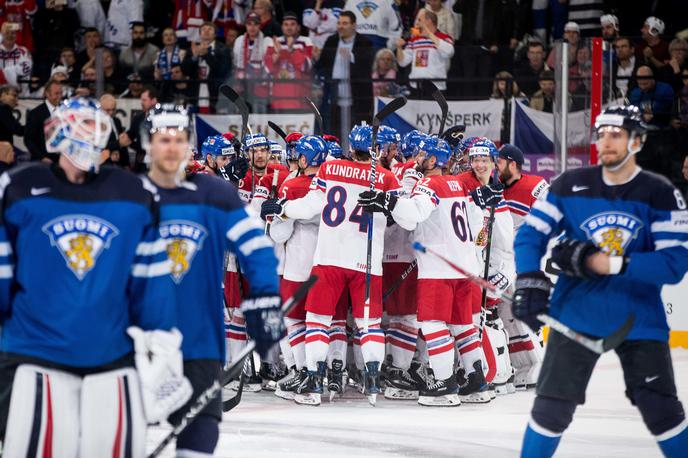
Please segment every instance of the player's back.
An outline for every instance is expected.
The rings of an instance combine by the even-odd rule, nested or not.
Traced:
[[[511,185],[505,187],[504,194],[504,198],[514,221],[514,228],[517,229],[521,226],[525,217],[527,216],[536,200],[543,197],[546,191],[549,187],[548,183],[541,177],[536,175],[522,174],[521,178]]]
[[[413,192],[412,197],[422,194],[433,202],[435,209],[426,220],[418,224],[413,235],[414,240],[440,253],[470,272],[478,273],[479,268],[475,254],[475,245],[474,240],[482,222],[482,211],[469,201],[468,189],[455,176],[447,175],[439,175],[425,178],[419,182]],[[419,263],[419,278],[464,278],[457,273],[442,261],[431,255],[421,253],[418,257]]]
[[[88,367],[101,365],[121,357],[133,350],[125,329],[133,323],[147,329],[152,327],[169,328],[175,321],[168,302],[172,291],[160,288],[147,298],[152,301],[141,311],[133,307],[132,277],[149,277],[147,266],[137,264],[137,248],[147,232],[153,237],[156,212],[152,194],[144,188],[143,182],[134,175],[117,168],[104,167],[84,184],[74,184],[67,181],[62,172],[43,164],[32,164],[3,175],[3,206],[2,219],[17,258],[14,273],[14,293],[10,307],[11,312],[3,324],[2,351],[33,356],[71,366]]]
[[[366,267],[367,234],[369,217],[357,203],[359,194],[370,189],[370,164],[343,160],[332,160],[322,165],[315,179],[315,187],[325,193],[325,202],[321,215],[321,221],[315,258],[315,264],[337,266],[358,271],[365,271]],[[371,273],[381,276],[382,270],[381,264],[386,223],[386,216],[377,212],[373,217],[373,244]],[[400,185],[395,176],[386,169],[378,168],[375,186],[377,190],[398,192]]]

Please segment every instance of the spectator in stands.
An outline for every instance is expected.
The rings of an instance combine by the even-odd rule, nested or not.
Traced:
[[[96,71],[94,67],[88,67],[84,69],[81,75],[81,80],[75,92],[76,95],[84,97],[95,97],[96,93],[96,77],[97,79]]]
[[[80,79],[80,72],[76,67],[76,55],[74,49],[70,47],[66,47],[61,50],[57,66],[58,65],[65,67],[67,71],[68,80],[70,85],[75,88],[78,84]]]
[[[357,33],[366,36],[373,45],[375,50],[387,47],[391,49],[395,49],[396,39],[402,36],[403,27],[396,9],[396,4],[395,0],[347,0],[343,10],[352,11],[356,16]]]
[[[385,80],[383,81],[373,81],[373,95],[376,97],[380,96],[387,97],[399,96],[400,88],[396,81],[398,68],[395,54],[387,48],[383,48],[376,53],[371,76],[373,80]]]
[[[246,33],[237,38],[233,52],[235,88],[252,107],[252,112],[259,113],[266,113],[268,104],[268,83],[267,79],[269,75],[263,62],[268,49],[272,42],[272,38],[264,36],[260,28],[260,18],[256,12],[248,12],[245,21]]]
[[[369,80],[374,57],[373,45],[364,35],[356,33],[356,15],[350,11],[342,11],[337,21],[337,34],[331,36],[325,41],[318,65],[321,74],[325,77],[326,81],[339,80],[338,84],[330,86],[327,91],[330,96],[330,132],[340,127],[340,105],[346,97],[351,100],[351,123],[357,124],[364,120],[369,119],[372,108],[372,97]]]
[[[447,73],[454,50],[453,42],[450,36],[437,29],[437,16],[429,10],[421,10],[416,20],[416,26],[419,31],[418,35],[412,37],[408,43],[401,38],[397,38],[397,48],[396,53],[398,62],[401,67],[412,66],[409,76],[411,86],[415,91],[415,95],[422,98],[431,95],[422,93],[422,89],[412,80],[427,79],[432,79],[437,87],[441,90],[445,90]]]
[[[553,108],[555,93],[555,88],[554,73],[550,70],[545,70],[540,75],[538,83],[540,89],[531,96],[529,103],[530,107],[536,110],[551,113],[553,112]]]
[[[122,148],[119,143],[118,138],[120,133],[124,132],[122,124],[120,120],[116,115],[117,107],[117,100],[110,94],[104,94],[99,100],[102,110],[106,112],[112,121],[112,131],[106,148],[103,153],[107,158],[106,163],[126,168],[129,168],[129,156],[124,147],[125,154],[122,154]]]
[[[577,51],[574,62],[572,64],[569,68],[569,91],[570,93],[581,91],[581,87],[588,83],[589,72],[591,68],[591,50],[586,46],[580,46]]]
[[[83,28],[96,28],[104,38],[104,43],[108,46],[117,49],[131,45],[130,24],[134,22],[139,22],[143,20],[143,0],[110,1],[92,0],[79,0],[74,3]]]
[[[127,76],[127,87],[120,95],[119,93],[119,98],[139,99],[144,89],[141,75],[136,73],[132,73]]]
[[[102,50],[104,85],[104,92],[117,95],[124,91],[127,85],[126,76],[127,75],[118,65],[117,57],[112,49],[103,46]],[[95,58],[90,61],[81,69],[85,76],[87,69],[95,69],[96,65],[96,60]],[[86,80],[88,78],[82,78]]]
[[[451,10],[442,4],[442,0],[426,0],[424,8],[434,13],[438,17],[437,28],[451,37],[453,41],[456,40],[455,29],[455,24],[454,17]]]
[[[207,113],[211,112],[211,107],[214,107],[217,101],[219,86],[229,78],[231,70],[231,53],[224,44],[216,40],[216,26],[211,22],[205,22],[200,29],[200,41],[191,43],[191,52],[186,54],[182,62],[182,68],[185,74],[192,80],[198,80],[202,81],[197,86],[197,94],[199,111]]]
[[[614,41],[615,54],[616,54],[614,70],[615,84],[617,95],[621,97],[626,97],[630,89],[636,86],[635,75],[638,66],[638,62],[635,56],[633,46],[629,38],[623,37],[619,37]]]
[[[652,16],[646,19],[641,29],[642,41],[635,46],[635,54],[640,63],[643,63],[655,69],[665,66],[665,62],[671,59],[668,49],[668,44],[661,37],[665,29],[664,21],[656,17]]]
[[[506,99],[511,98],[509,97],[525,98],[525,95],[520,89],[512,74],[506,71],[500,71],[495,76],[492,87],[491,98]],[[509,81],[511,81],[511,89],[507,91]]]
[[[304,96],[310,96],[311,92],[312,54],[312,45],[309,39],[300,35],[299,17],[294,12],[286,12],[283,17],[282,28],[283,36],[274,38],[266,51],[264,62],[273,80],[271,98],[271,108],[278,111],[289,112],[307,110],[308,106],[304,100]],[[299,80],[296,82],[287,82],[291,80]]]
[[[29,152],[32,161],[41,161],[49,163],[56,162],[60,155],[56,153],[49,153],[46,151],[44,130],[44,123],[52,114],[61,102],[63,97],[62,86],[58,81],[51,80],[45,85],[44,94],[44,101],[33,109],[27,113],[27,117],[25,133],[25,144]]]
[[[234,46],[236,39],[246,31],[245,27],[237,22],[232,20],[228,24],[225,30],[225,43],[230,52],[233,51]]]
[[[544,46],[539,41],[533,41],[528,44],[527,58],[527,62],[522,62],[516,66],[514,73],[520,87],[527,96],[532,96],[539,88],[538,78],[541,73],[549,69],[544,60],[545,52]]]
[[[14,116],[14,111],[18,104],[18,90],[15,86],[9,85],[0,86],[0,141],[4,141],[13,144],[13,136],[24,136],[24,128]]]
[[[453,63],[457,65],[453,73],[460,77],[468,79],[484,79],[484,81],[469,81],[461,83],[458,91],[461,95],[474,97],[489,95],[490,87],[489,79],[494,73],[492,65],[493,56],[498,52],[496,26],[497,16],[501,13],[498,6],[498,2],[490,2],[475,0],[468,1],[456,1],[453,6],[453,11],[462,16],[462,28],[460,38],[456,47],[456,57]]]
[[[102,42],[100,33],[95,27],[85,28],[83,37],[84,49],[77,54],[76,57],[75,67],[77,72],[81,74],[84,66],[89,63],[94,63],[96,49],[102,46]]]
[[[131,24],[131,44],[127,47],[121,50],[119,58],[119,64],[122,71],[126,74],[136,73],[147,79],[153,78],[154,70],[157,60],[159,49],[154,45],[148,42],[146,35],[146,28],[144,22],[135,22]]]
[[[62,98],[68,98],[72,96],[74,92],[74,88],[69,85],[68,77],[68,73],[67,69],[63,66],[56,66],[52,68],[50,75],[50,80],[56,81],[60,83],[62,88]],[[41,99],[44,95],[45,86],[41,90]]]
[[[148,115],[148,111],[154,107],[158,102],[158,94],[154,87],[150,86],[146,86],[140,98],[141,106],[141,111],[137,113],[132,117],[129,129],[125,132],[120,133],[118,138],[120,147],[121,154],[125,154],[126,148],[130,148],[129,157],[132,170],[136,173],[140,173],[146,171],[146,166],[144,161],[146,153],[143,148],[140,134],[142,124]]]
[[[14,164],[15,158],[13,145],[11,143],[2,141],[4,142],[0,142],[0,175],[6,171]]]
[[[669,51],[671,58],[664,67],[657,70],[657,79],[665,82],[669,84],[675,92],[679,92],[683,86],[682,77],[682,70],[686,68],[688,63],[688,42],[682,38],[675,38],[669,45]]]
[[[604,40],[608,42],[613,44],[619,37],[619,21],[616,15],[610,14],[605,14],[600,17],[600,23],[602,36]]]
[[[314,59],[317,60],[328,38],[337,32],[338,18],[344,4],[344,0],[315,0],[315,5],[311,8],[304,9],[303,14],[303,24],[309,31],[308,36],[313,45],[313,49]]]
[[[186,50],[180,48],[177,41],[177,35],[173,28],[167,26],[162,33],[162,41],[163,47],[156,56],[155,63],[154,78],[157,80],[171,80],[171,68],[176,65],[177,66],[181,65],[186,53]]]
[[[578,24],[574,22],[567,22],[564,27],[564,38],[569,44],[568,51],[568,60],[569,66],[575,65],[577,51],[580,46],[580,28]],[[553,46],[548,56],[546,63],[550,69],[554,69],[558,63],[557,50]]]
[[[5,0],[1,2],[0,15],[0,24],[7,22],[15,23],[17,27],[16,30],[17,34],[16,41],[17,45],[27,48],[29,52],[33,53],[36,50],[33,42],[31,20],[37,10],[37,5],[35,0]]]
[[[6,83],[19,88],[20,92],[28,91],[28,81],[32,73],[33,61],[31,54],[27,48],[17,44],[17,34],[19,30],[19,24],[11,22],[4,22],[0,28],[0,32],[2,36],[0,43],[0,80],[4,80]]]
[[[688,68],[684,68],[681,73],[682,77],[682,86],[678,94],[679,121],[682,129],[688,129]]]
[[[670,85],[655,80],[652,68],[643,64],[638,69],[636,73],[637,87],[631,90],[629,94],[629,103],[638,106],[643,113],[643,117],[645,122],[656,127],[663,128],[668,127],[670,118],[672,114],[674,99],[674,93]]]
[[[193,101],[193,87],[188,81],[188,77],[183,72],[181,66],[176,65],[171,68],[171,80],[163,82],[163,97],[164,101],[174,103],[178,105],[190,105]]]
[[[260,18],[260,28],[264,35],[268,37],[275,37],[281,35],[282,31],[280,25],[273,17],[273,10],[271,0],[255,0],[253,8]]]
[[[78,15],[74,9],[67,7],[67,0],[54,0],[46,2],[46,8],[39,8],[33,18],[33,35],[36,48],[34,55],[36,65],[34,72],[44,80],[46,79],[52,64],[59,56],[62,49],[66,47],[74,47],[74,38],[77,31],[80,27]]]

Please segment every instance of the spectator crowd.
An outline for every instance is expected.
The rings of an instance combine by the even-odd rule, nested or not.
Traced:
[[[13,135],[23,135],[32,160],[52,160],[42,144],[42,124],[62,98],[76,95],[98,97],[114,114],[118,98],[140,99],[143,112],[160,100],[185,104],[202,113],[227,112],[233,108],[219,94],[220,84],[231,84],[258,113],[291,113],[309,110],[304,97],[318,100],[329,130],[339,129],[342,113],[350,113],[351,124],[370,118],[373,96],[409,95],[418,98],[430,97],[418,80],[431,79],[450,99],[521,98],[535,109],[552,113],[556,93],[555,70],[560,60],[554,43],[563,39],[568,42],[569,105],[571,110],[588,109],[592,66],[590,36],[604,37],[604,99],[621,98],[640,106],[651,129],[644,166],[665,174],[680,185],[688,134],[688,20],[678,12],[676,1],[640,2],[631,8],[617,0],[575,0],[544,2],[521,0],[284,0],[274,4],[269,0],[12,0],[0,0],[0,141],[12,142]],[[136,169],[144,159],[137,130],[142,116],[126,127],[117,124],[109,149],[111,162]],[[13,114],[18,97],[42,99],[43,103],[29,113],[23,125]]]

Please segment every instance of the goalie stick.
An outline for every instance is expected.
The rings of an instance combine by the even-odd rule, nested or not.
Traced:
[[[376,152],[377,135],[380,127],[381,121],[405,105],[408,100],[404,97],[398,97],[385,106],[374,116],[372,124],[371,159],[370,182],[370,191],[374,192],[377,179],[377,175],[376,171],[378,156]],[[369,325],[370,301],[372,256],[373,222],[373,216],[371,212],[368,216],[366,261],[365,278],[364,324],[364,332],[368,333]]]
[[[593,337],[589,337],[578,332],[556,319],[546,314],[542,314],[536,315],[538,319],[552,328],[557,331],[595,353],[602,354],[616,347],[622,343],[631,330],[633,326],[635,318],[635,314],[631,313],[623,324],[615,331],[607,337],[597,339]],[[513,303],[513,296],[502,292],[495,286],[489,282],[463,269],[435,251],[422,245],[422,244],[416,241],[413,245],[414,249],[424,253],[430,253],[443,261],[453,269],[466,277],[466,279],[494,292],[502,299]]]
[[[224,371],[219,380],[215,380],[207,389],[200,394],[180,422],[160,443],[147,458],[154,458],[160,456],[161,452],[193,422],[201,411],[212,401],[222,388],[221,382],[235,376],[242,370],[247,358],[251,355],[256,345],[254,341],[250,341],[244,349],[239,354],[234,362]],[[293,295],[284,302],[281,308],[283,314],[286,315],[296,304],[300,300],[304,297],[317,280],[317,276],[311,275],[294,293]],[[236,397],[223,402],[223,411],[225,412],[238,405],[241,398],[240,394],[243,390],[240,390],[237,395],[240,399],[235,402],[233,401]],[[230,402],[231,400],[233,405],[230,409],[224,410],[225,403]],[[240,385],[243,388],[242,384],[243,378],[241,376]]]

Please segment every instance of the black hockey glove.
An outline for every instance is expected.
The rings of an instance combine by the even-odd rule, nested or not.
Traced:
[[[269,217],[277,216],[278,217],[282,216],[284,211],[284,207],[285,199],[279,199],[274,198],[268,199],[261,205],[260,217],[265,220]]]
[[[537,314],[547,313],[549,306],[549,298],[552,284],[548,277],[541,271],[518,274],[515,284],[515,288],[514,299],[512,305],[512,312],[513,316],[528,325],[534,332],[538,331],[542,324],[537,318]]]
[[[223,168],[219,168],[220,173],[221,175],[226,174],[232,182],[237,182],[244,178],[249,168],[249,163],[246,158],[242,157],[238,157],[230,162]]]
[[[497,206],[502,199],[503,198],[504,188],[503,184],[499,183],[489,183],[470,192],[470,194],[476,204],[481,208],[492,207]]]
[[[286,329],[283,322],[283,315],[281,309],[282,300],[278,294],[255,297],[244,299],[241,304],[240,308],[245,318],[247,334],[256,342],[256,350],[264,359],[268,354],[269,350],[283,338],[286,334]]]
[[[596,275],[586,267],[586,261],[587,257],[601,250],[590,241],[582,241],[570,239],[565,239],[552,248],[551,260],[565,275],[574,277],[585,278],[589,278]]]
[[[389,216],[395,207],[398,199],[396,195],[382,191],[365,191],[359,194],[358,205],[360,205],[364,211],[368,213],[381,212]]]

